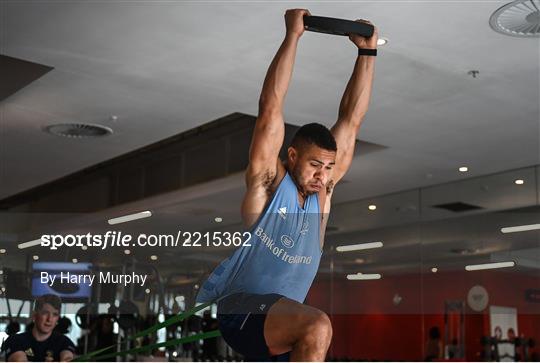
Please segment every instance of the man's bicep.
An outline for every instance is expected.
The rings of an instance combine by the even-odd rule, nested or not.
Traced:
[[[354,150],[356,141],[356,137],[359,127],[355,126],[350,122],[340,120],[332,127],[331,131],[336,141],[337,149],[336,162],[332,176],[334,184],[338,182],[346,173],[350,167],[354,153]]]
[[[251,167],[257,170],[261,168],[274,168],[274,161],[279,157],[279,153],[283,143],[285,131],[284,122],[280,113],[259,117],[256,122],[252,138],[249,154],[249,162]]]

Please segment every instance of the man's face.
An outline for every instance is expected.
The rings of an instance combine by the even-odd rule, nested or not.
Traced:
[[[324,149],[314,145],[305,145],[298,149],[289,147],[288,160],[293,178],[299,190],[302,194],[307,195],[318,193],[321,189],[325,188],[331,176],[332,170],[335,164],[336,152]]]
[[[34,318],[35,326],[39,333],[44,334],[48,334],[52,332],[57,323],[59,319],[59,311],[51,305],[46,303],[41,308],[39,311],[34,312]]]

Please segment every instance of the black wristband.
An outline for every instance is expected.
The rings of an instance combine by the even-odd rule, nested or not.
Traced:
[[[369,49],[359,48],[358,50],[358,54],[359,56],[363,55],[372,56],[377,56],[377,49]]]

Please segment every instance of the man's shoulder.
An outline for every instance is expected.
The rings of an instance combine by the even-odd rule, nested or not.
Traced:
[[[52,333],[49,339],[53,344],[58,345],[64,346],[69,345],[74,346],[74,344],[72,340],[68,337],[66,335],[54,332],[55,333]]]

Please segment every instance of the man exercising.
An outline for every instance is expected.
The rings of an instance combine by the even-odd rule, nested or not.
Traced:
[[[251,232],[250,246],[242,246],[216,268],[201,288],[197,297],[198,302],[218,301],[219,328],[224,338],[231,347],[249,359],[262,360],[287,353],[291,361],[321,361],[325,359],[332,335],[331,322],[325,313],[303,303],[316,274],[320,260],[333,189],[349,168],[353,157],[356,135],[367,110],[370,97],[377,42],[377,31],[370,39],[355,35],[348,36],[359,49],[354,70],[342,97],[337,121],[331,130],[322,125],[314,123],[302,126],[296,133],[288,150],[287,160],[283,163],[278,157],[284,138],[283,104],[292,74],[298,42],[304,31],[303,16],[310,13],[305,9],[292,9],[285,13],[286,35],[267,72],[259,102],[259,111],[253,134],[246,177],[247,188],[241,209],[244,227]]]

